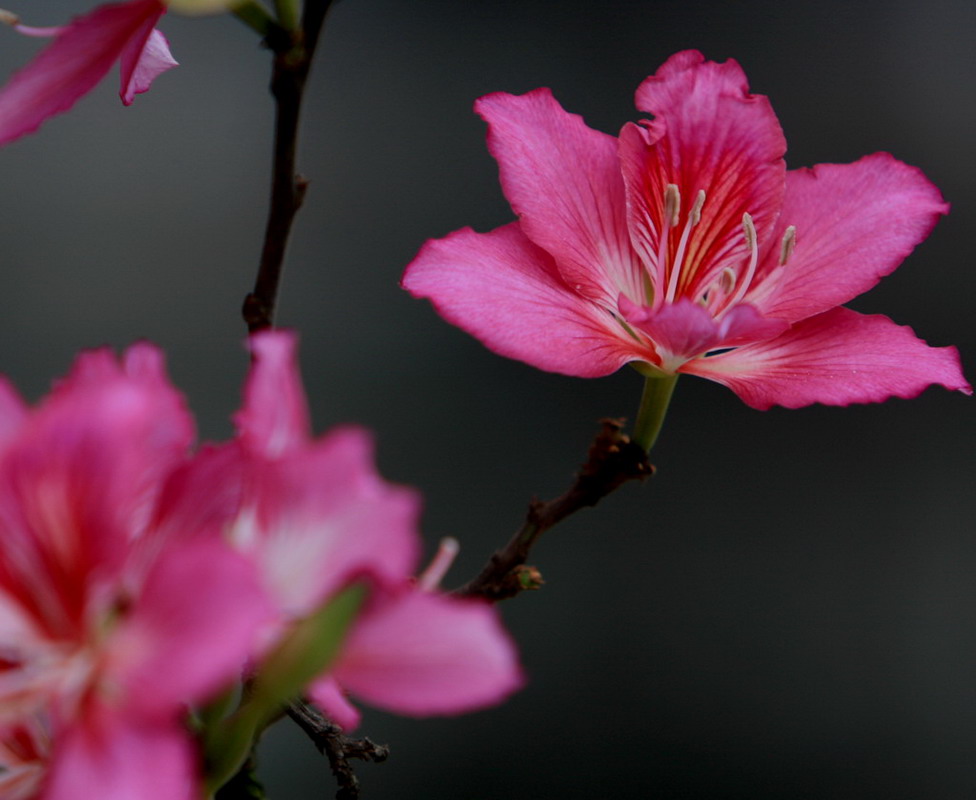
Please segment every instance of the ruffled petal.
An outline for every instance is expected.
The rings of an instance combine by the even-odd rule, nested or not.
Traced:
[[[892,397],[913,398],[933,383],[971,395],[972,389],[962,374],[957,350],[952,347],[931,347],[916,337],[910,328],[897,325],[882,315],[865,316],[844,308],[837,308],[796,324],[786,333],[774,339],[687,363],[679,371],[711,379],[729,387],[748,405],[764,411],[774,405],[796,408],[815,403],[844,406],[853,403],[879,402]]]
[[[782,200],[785,171],[784,156],[786,145],[779,123],[766,97],[749,94],[746,78],[737,62],[706,62],[698,51],[684,51],[673,56],[637,89],[636,102],[639,109],[656,115],[654,121],[643,125],[626,124],[620,134],[620,155],[630,211],[630,226],[633,245],[651,269],[656,291],[659,295],[667,284],[667,266],[674,262],[679,246],[679,234],[700,190],[706,193],[700,222],[688,238],[678,293],[691,295],[724,266],[748,260],[748,248],[742,229],[743,213],[750,213],[761,245],[767,240]],[[664,259],[660,256],[665,204],[665,190],[670,183],[677,187],[680,198],[679,232],[669,234]]]
[[[38,800],[77,800],[81,798],[97,798],[101,800],[196,800],[200,797],[200,782],[194,763],[195,757],[186,732],[174,721],[164,724],[142,725],[138,719],[130,720],[122,716],[101,713],[81,721],[58,737],[49,774]]]
[[[548,89],[539,89],[522,96],[497,93],[481,98],[474,109],[489,123],[488,148],[499,164],[501,182],[505,195],[520,218],[523,232],[530,240],[553,256],[565,281],[583,295],[610,307],[621,290],[635,298],[640,296],[642,268],[631,247],[628,234],[626,203],[615,138],[587,127],[580,116],[566,113]]]
[[[0,92],[0,144],[4,144],[34,131],[48,118],[69,109],[98,83],[121,56],[132,38],[148,27],[149,32],[166,8],[157,0],[134,0],[130,2],[103,5],[65,27],[45,49],[32,62],[15,74]]]
[[[309,413],[296,357],[297,335],[286,331],[267,331],[253,335],[248,343],[255,358],[246,382],[244,406],[234,417],[240,438],[249,449],[267,458],[275,458],[289,452],[294,452],[306,446],[310,438]]]
[[[133,102],[135,95],[148,91],[157,76],[179,65],[170,52],[168,41],[164,35],[153,27],[158,20],[157,17],[147,21],[143,30],[138,32],[128,43],[121,56],[121,83],[120,96],[124,105],[129,105]],[[148,35],[144,35],[144,30],[148,30]]]
[[[496,610],[484,603],[417,591],[410,591],[386,602],[360,618],[350,633],[332,673],[337,682],[351,693],[376,706],[403,714],[420,716],[454,714],[495,704],[522,686],[524,680],[514,645],[500,623]]]
[[[892,272],[930,232],[940,216],[949,210],[938,190],[917,168],[906,165],[886,153],[877,153],[850,164],[821,164],[812,168],[788,172],[787,187],[777,232],[780,238],[788,224],[796,227],[796,247],[770,297],[757,303],[765,314],[797,321],[842,304],[873,287],[881,277]]]
[[[630,337],[612,316],[563,283],[550,256],[527,239],[516,222],[483,235],[464,228],[441,240],[430,240],[407,268],[401,284],[416,297],[430,298],[438,312],[446,319],[479,339],[486,347],[503,356],[519,359],[539,369],[582,377],[595,377],[609,374],[631,360],[653,360],[653,350]]]

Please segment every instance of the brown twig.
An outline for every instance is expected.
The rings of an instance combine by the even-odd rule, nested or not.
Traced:
[[[328,758],[332,772],[336,778],[338,785],[336,800],[357,800],[360,796],[360,784],[348,760],[352,758],[381,763],[389,756],[389,748],[385,745],[377,745],[368,738],[354,739],[343,735],[341,729],[325,717],[313,707],[302,701],[297,701],[289,706],[287,713],[302,729],[320,751]]]
[[[569,489],[559,497],[547,502],[535,500],[531,502],[523,525],[502,549],[494,553],[479,575],[453,593],[458,596],[483,598],[493,602],[511,597],[524,590],[538,588],[543,583],[539,571],[526,565],[531,548],[542,534],[568,516],[585,507],[594,506],[603,498],[630,480],[642,480],[654,473],[643,448],[631,441],[623,432],[623,420],[603,419],[601,430],[591,444],[586,462],[582,466]]]
[[[242,313],[250,334],[273,325],[286,248],[294,219],[303,202],[308,182],[296,173],[296,157],[301,105],[309,71],[324,21],[332,0],[309,0],[305,4],[301,28],[292,32],[280,27],[273,28],[265,41],[274,54],[272,76],[270,88],[276,104],[276,118],[270,206],[259,268],[253,289],[244,300]]]

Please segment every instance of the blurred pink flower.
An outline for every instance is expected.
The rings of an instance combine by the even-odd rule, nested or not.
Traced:
[[[379,707],[410,715],[455,714],[500,702],[524,682],[515,650],[494,609],[483,602],[464,600],[420,589],[411,578],[419,560],[420,543],[417,528],[421,500],[414,491],[386,483],[375,473],[371,436],[357,428],[339,428],[313,441],[304,396],[295,361],[295,336],[285,332],[264,332],[251,338],[255,361],[247,383],[244,406],[237,416],[238,440],[203,452],[172,489],[181,494],[184,512],[176,508],[167,523],[185,534],[219,519],[234,547],[252,558],[262,574],[266,591],[276,600],[282,630],[319,609],[354,580],[365,580],[372,590],[330,669],[309,690],[310,697],[344,728],[352,728],[359,719],[340,687]],[[182,488],[184,484],[197,487],[198,497]]]
[[[125,2],[102,5],[64,27],[52,28],[36,28],[15,24],[15,28],[26,35],[55,37],[53,41],[32,62],[15,74],[0,91],[0,146],[34,131],[48,118],[71,108],[77,100],[94,88],[117,60],[121,62],[121,99],[125,105],[131,104],[136,94],[145,92],[159,74],[177,65],[170,53],[166,38],[154,27],[167,8],[161,0],[131,0]]]
[[[785,139],[766,97],[751,94],[739,64],[705,62],[700,52],[675,54],[637,89],[637,107],[655,118],[625,125],[617,138],[589,129],[578,116],[567,114],[545,88],[520,96],[496,93],[480,99],[475,108],[489,124],[488,147],[499,163],[501,185],[519,220],[483,235],[466,228],[426,244],[405,272],[402,285],[415,296],[429,298],[443,317],[472,334],[494,351],[546,370],[584,377],[604,376],[632,361],[650,375],[694,374],[722,383],[755,408],[881,401],[893,395],[911,398],[933,383],[970,393],[954,348],[932,348],[886,317],[863,315],[840,307],[895,269],[948,209],[936,188],[917,170],[882,152],[848,165],[829,164],[787,172],[784,164]]]
[[[183,720],[188,705],[199,703],[236,680],[271,612],[252,564],[214,536],[193,541],[168,539],[157,525],[164,483],[188,460],[194,425],[166,376],[160,353],[146,344],[129,349],[120,365],[106,350],[82,354],[70,375],[34,410],[29,410],[6,382],[0,383],[0,765],[7,769],[0,778],[13,795],[39,783],[43,800],[89,797],[148,800],[166,797],[190,799],[198,797],[198,759]]]

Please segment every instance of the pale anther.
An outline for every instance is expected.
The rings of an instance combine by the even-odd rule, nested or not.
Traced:
[[[732,291],[736,283],[737,277],[736,272],[729,267],[725,267],[719,276],[718,285],[721,290],[725,295],[729,295]]]
[[[747,246],[752,250],[756,245],[757,236],[751,215],[747,212],[743,214],[743,219],[742,223]]]
[[[676,184],[668,184],[665,190],[664,197],[664,216],[666,223],[672,227],[676,227],[679,221],[680,205],[680,192]]]
[[[700,221],[701,217],[701,213],[706,197],[704,190],[699,190],[690,214],[690,221],[692,226],[697,225]]]
[[[18,15],[12,12],[0,8],[0,24],[3,24],[11,26],[15,26],[20,23],[20,19]]]
[[[790,225],[786,230],[782,238],[780,255],[779,260],[779,266],[785,265],[794,251],[796,238],[796,231],[795,226]]]

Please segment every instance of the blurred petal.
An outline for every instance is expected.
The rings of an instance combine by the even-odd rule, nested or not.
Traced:
[[[352,730],[359,726],[361,718],[360,712],[350,703],[342,689],[332,677],[326,676],[316,680],[308,687],[307,696],[330,720],[334,722],[347,732]]]
[[[36,130],[47,118],[70,109],[78,99],[91,90],[120,58],[134,37],[142,37],[143,43],[166,8],[157,0],[132,0],[128,2],[102,5],[65,27],[45,49],[32,62],[15,74],[0,92],[0,144],[4,144]]]
[[[501,625],[496,610],[487,604],[419,591],[409,591],[364,614],[352,630],[332,674],[338,683],[352,694],[373,705],[400,713],[418,716],[456,714],[497,703],[522,686],[524,680],[513,643]]]
[[[39,800],[78,800],[85,797],[107,800],[200,800],[199,778],[196,774],[195,759],[186,731],[174,722],[154,725],[144,725],[135,720],[131,722],[121,715],[98,714],[80,721],[58,738],[49,774]]]
[[[301,453],[272,465],[254,465],[253,486],[254,517],[248,518],[248,509],[231,534],[244,551],[252,551],[281,607],[294,615],[306,615],[357,574],[368,574],[380,580],[399,581],[411,574],[417,563],[420,544],[417,530],[421,498],[412,490],[385,482],[377,473],[374,464],[372,436],[359,428],[338,428]],[[247,525],[256,526],[255,531],[246,531]]]
[[[146,23],[149,33],[146,37],[141,30],[127,45],[121,56],[121,85],[120,96],[125,105],[129,105],[133,102],[135,95],[148,91],[156,77],[174,67],[178,66],[178,62],[172,57],[166,37],[159,31],[152,28],[159,17]]]
[[[236,679],[265,625],[272,621],[272,608],[260,585],[255,565],[219,541],[205,541],[170,548],[159,557],[126,620],[107,647],[109,660],[104,681],[123,690],[119,698],[124,712],[138,718],[172,718],[185,704],[206,700],[210,694]]]
[[[250,449],[269,458],[274,458],[303,447],[308,443],[310,435],[309,414],[296,358],[297,336],[287,331],[267,331],[253,335],[250,340],[254,361],[246,383],[244,406],[234,417],[241,438]]]

